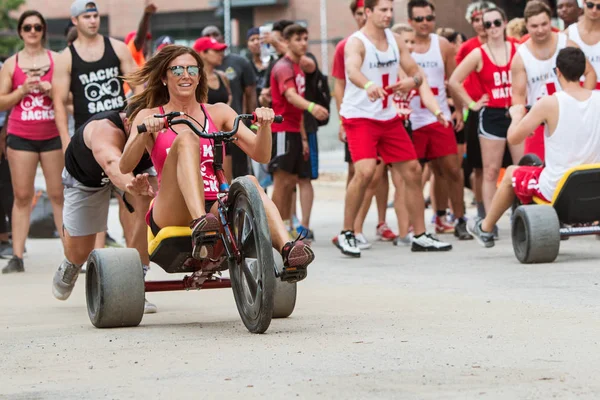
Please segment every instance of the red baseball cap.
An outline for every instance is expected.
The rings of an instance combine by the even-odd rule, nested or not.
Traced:
[[[198,52],[209,50],[221,51],[227,48],[227,45],[219,42],[214,39],[215,38],[209,37],[202,37],[197,39],[193,45],[193,49]]]
[[[137,31],[133,31],[128,33],[124,40],[125,43],[127,44],[136,37],[136,35]],[[146,36],[147,39],[151,39],[152,37],[152,35],[148,32]]]

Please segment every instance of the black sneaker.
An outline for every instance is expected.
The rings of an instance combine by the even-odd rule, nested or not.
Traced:
[[[484,232],[481,227],[482,220],[471,220],[467,225],[467,229],[470,234],[483,246],[487,248],[494,247],[495,243],[494,242],[494,234],[491,232]]]
[[[434,236],[428,233],[425,233],[418,237],[413,237],[411,251],[416,252],[431,252],[448,251],[452,249],[452,245],[441,241]]]
[[[24,266],[23,259],[16,256],[13,256],[9,261],[7,265],[2,269],[2,274],[5,274],[19,272],[24,272]]]
[[[10,241],[1,241],[0,244],[0,258],[9,258],[13,256],[13,250],[12,245]]]
[[[467,230],[466,221],[462,219],[459,219],[456,224],[455,226],[454,235],[456,237],[460,240],[472,240],[473,238],[468,232]]]

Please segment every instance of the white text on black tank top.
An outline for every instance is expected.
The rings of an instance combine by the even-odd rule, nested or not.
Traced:
[[[90,72],[86,74],[80,74],[78,77],[84,88],[85,97],[88,101],[88,113],[93,114],[122,108],[124,105],[124,100],[121,94],[121,83],[118,78],[119,72],[119,67],[110,67]],[[100,100],[103,96],[111,96],[111,98]]]

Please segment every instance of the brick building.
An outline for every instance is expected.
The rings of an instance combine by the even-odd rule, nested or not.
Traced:
[[[330,71],[333,52],[336,43],[355,29],[354,23],[350,16],[349,6],[350,0],[232,0],[232,44],[236,47],[244,47],[245,33],[248,28],[272,22],[283,18],[295,20],[306,25],[309,31],[310,50],[320,58],[327,57],[329,61],[326,70]],[[223,27],[223,16],[219,10],[222,0],[152,0],[158,6],[158,12],[152,19],[151,30],[155,38],[167,34],[172,36],[179,44],[190,44],[197,38],[204,27],[211,24]],[[136,29],[146,0],[96,0],[102,18],[101,32],[121,39],[129,32]],[[64,31],[69,21],[71,0],[28,0],[24,9],[38,9],[48,20],[50,47],[58,51],[65,46]],[[437,25],[455,27],[469,36],[473,33],[464,18],[466,6],[472,0],[432,0],[436,5]],[[513,16],[521,13],[526,0],[498,0],[499,6],[507,6],[509,15]],[[406,4],[409,0],[394,0],[395,22],[406,21]],[[321,19],[321,8],[324,4],[326,18]]]

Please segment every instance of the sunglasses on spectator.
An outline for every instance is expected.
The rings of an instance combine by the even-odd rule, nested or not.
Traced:
[[[435,19],[435,15],[431,14],[430,15],[424,16],[419,16],[412,18],[415,22],[420,23],[424,21],[425,20],[429,22],[434,21]]]
[[[590,2],[586,2],[586,7],[591,10],[595,7],[597,11],[600,11],[600,3],[594,4],[596,3]]]
[[[31,32],[32,30],[32,29],[39,33],[43,31],[43,25],[39,24],[32,25],[28,24],[22,27],[23,31],[27,32]]]
[[[491,29],[492,27],[492,25],[496,27],[501,27],[502,25],[502,20],[498,19],[496,19],[492,21],[485,21],[484,24],[484,28],[487,29]]]
[[[174,76],[178,77],[183,76],[184,72],[184,70],[187,71],[190,76],[198,76],[199,74],[199,66],[174,66],[167,68],[172,72]]]

